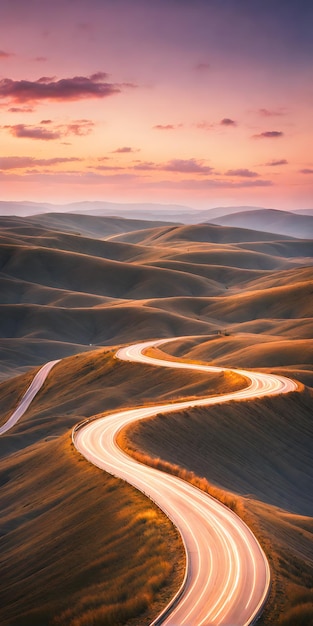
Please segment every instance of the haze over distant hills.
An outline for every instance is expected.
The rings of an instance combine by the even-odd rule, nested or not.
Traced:
[[[145,219],[149,218],[154,219],[158,216],[171,218],[175,214],[179,215],[196,211],[191,207],[181,205],[149,203],[120,203],[100,201],[85,201],[66,204],[61,204],[30,202],[0,201],[0,215],[7,216],[28,216],[50,212],[63,212],[82,213],[97,216],[113,216],[111,215],[125,216],[129,218],[135,218],[138,216]]]
[[[50,213],[50,225],[53,225],[52,213],[72,213],[97,217],[121,217],[138,220],[190,224],[195,224],[207,222],[230,226],[235,226],[286,235],[301,238],[313,237],[313,209],[296,209],[292,211],[286,211],[255,206],[223,206],[200,210],[184,205],[148,203],[119,203],[96,201],[86,201],[60,205],[49,203],[23,202],[12,202],[0,201],[0,216],[17,216],[24,217]]]
[[[304,318],[294,338],[303,339],[309,313],[309,278],[312,274],[312,241],[241,228],[220,226],[215,224],[185,225],[172,223],[68,213],[48,213],[31,217],[4,217],[0,218],[1,294],[0,316],[2,332],[1,346],[4,359],[4,374],[8,374],[13,367],[39,364],[46,357],[55,358],[86,349],[89,345],[127,341],[129,334],[136,339],[191,333],[209,333],[234,323],[237,331],[257,332],[259,342],[259,320],[270,317],[271,333],[280,335],[280,322],[273,323],[272,318],[284,318],[284,325],[289,317]],[[299,364],[309,362],[302,348],[298,355],[294,342],[293,362]],[[275,355],[280,353],[275,345]]]
[[[308,238],[313,237],[313,216],[309,214],[292,213],[284,211],[280,211],[272,209],[260,209],[258,210],[247,210],[220,216],[210,220],[212,223],[228,226],[242,227],[257,230],[262,230],[267,232],[278,233],[291,236],[303,238]]]
[[[22,203],[13,206],[25,214],[14,217],[12,205],[6,207],[9,215],[0,217],[0,396],[3,421],[29,383],[35,368],[51,359],[61,359],[29,411],[2,440],[4,452],[0,465],[0,482],[5,490],[3,552],[7,564],[0,596],[0,622],[5,626],[42,626],[79,599],[88,615],[93,597],[99,597],[104,572],[109,573],[109,587],[118,588],[107,521],[111,518],[114,536],[120,520],[129,519],[129,500],[125,499],[125,488],[115,484],[116,498],[112,498],[112,480],[101,476],[102,486],[98,496],[89,490],[96,471],[74,459],[69,430],[79,419],[148,402],[206,394],[208,388],[229,390],[233,378],[207,380],[207,376],[189,371],[184,374],[116,361],[113,346],[153,338],[189,336],[165,348],[167,352],[225,367],[261,368],[293,377],[309,386],[313,386],[313,320],[312,316],[313,256],[312,239],[265,232],[263,219],[262,230],[249,229],[247,218],[243,227],[204,223],[210,211],[201,212],[184,207],[145,205],[130,209],[83,204],[60,213],[60,206]],[[236,492],[230,497],[239,509],[246,508],[250,525],[252,515],[257,533],[272,558],[273,575],[283,593],[272,587],[268,613],[260,624],[290,626],[277,620],[276,606],[283,606],[281,612],[298,609],[311,584],[311,527],[312,495],[306,487],[313,478],[309,446],[312,423],[312,398],[309,388],[301,389],[291,397],[270,399],[227,407],[216,407],[216,412],[195,411],[150,423],[140,429],[136,448],[191,469],[224,489]],[[255,208],[247,213],[274,215],[277,224],[296,219],[297,225],[313,217]],[[121,565],[124,539],[129,558],[130,535],[122,523],[122,539],[113,545],[117,560]],[[214,208],[216,220],[228,209],[229,218],[240,219],[242,207]],[[132,539],[134,567],[143,542],[142,529],[138,544]],[[51,593],[50,606],[43,602],[47,587]],[[53,623],[69,623],[68,614]],[[87,508],[81,505],[81,492],[86,495]],[[88,536],[87,553],[81,536]],[[296,584],[300,599],[291,595]],[[116,511],[110,512],[110,505],[116,500]],[[135,620],[135,626],[152,622]],[[45,529],[44,540],[37,528]],[[28,593],[19,594],[20,584]],[[96,531],[101,519],[101,535]]]

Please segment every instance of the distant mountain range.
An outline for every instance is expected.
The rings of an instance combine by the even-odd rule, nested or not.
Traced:
[[[222,206],[209,209],[199,210],[188,206],[172,204],[144,203],[117,203],[97,201],[88,201],[59,205],[50,203],[22,202],[12,202],[0,201],[0,216],[16,216],[25,217],[33,215],[60,213],[72,213],[100,217],[115,216],[121,218],[145,220],[151,220],[155,222],[165,222],[189,224],[208,223],[214,223],[220,225],[258,230],[300,238],[313,238],[313,209],[306,209],[290,211],[285,211],[254,206]]]
[[[313,217],[310,213],[303,215],[297,212],[293,213],[271,209],[262,209],[258,210],[247,210],[220,216],[210,220],[213,223],[224,226],[231,226],[241,228],[246,228],[256,230],[261,230],[267,232],[283,234],[284,235],[307,239],[313,238]]]

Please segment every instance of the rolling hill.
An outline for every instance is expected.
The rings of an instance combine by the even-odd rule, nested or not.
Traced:
[[[139,452],[180,468],[172,470],[203,476],[213,489],[225,494],[255,531],[271,560],[273,582],[268,608],[263,623],[290,626],[289,617],[312,601],[310,571],[313,561],[309,540],[312,529],[312,496],[308,487],[310,478],[309,444],[312,434],[313,336],[313,247],[310,239],[255,230],[246,222],[244,226],[209,224],[193,225],[94,215],[52,213],[44,215],[0,217],[0,397],[3,409],[2,422],[14,407],[37,367],[48,360],[62,358],[28,412],[14,430],[1,439],[0,481],[3,487],[3,553],[10,566],[5,568],[1,622],[6,626],[62,625],[85,626],[90,619],[106,619],[101,608],[121,582],[131,595],[119,593],[112,598],[128,617],[110,613],[111,623],[143,626],[150,622],[180,583],[183,559],[179,538],[169,523],[130,488],[90,467],[71,450],[70,429],[79,420],[123,407],[223,391],[241,382],[221,374],[210,378],[187,371],[179,374],[138,364],[122,363],[113,358],[116,345],[153,338],[189,336],[163,348],[166,353],[228,367],[261,368],[295,377],[307,386],[290,398],[277,397],[243,405],[216,407],[210,413],[201,409],[149,421],[126,435]],[[127,548],[123,536],[123,527],[132,539],[131,568],[126,570],[122,563]],[[130,602],[138,593],[142,603]],[[152,571],[165,572],[154,580]],[[18,594],[22,584],[28,593]]]
[[[214,223],[226,226],[233,226],[241,228],[249,228],[274,233],[306,239],[313,237],[313,216],[309,214],[305,215],[271,209],[261,209],[263,210],[246,211],[220,216],[214,219],[210,220]]]

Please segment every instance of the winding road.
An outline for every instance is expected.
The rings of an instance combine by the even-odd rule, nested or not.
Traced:
[[[148,495],[170,518],[180,531],[185,546],[187,567],[184,582],[177,595],[151,625],[182,626],[246,626],[253,623],[259,615],[267,596],[270,583],[270,575],[268,563],[262,549],[253,534],[241,519],[221,503],[189,484],[176,477],[139,463],[123,452],[116,444],[116,435],[126,424],[158,414],[234,400],[250,399],[268,395],[286,393],[297,389],[297,383],[285,377],[236,369],[236,372],[246,377],[250,382],[245,389],[219,396],[121,411],[93,421],[86,420],[73,429],[73,441],[76,447],[86,458],[97,466],[125,480]],[[167,367],[190,369],[211,373],[225,369],[213,367],[158,359],[145,354],[146,348],[162,345],[170,340],[166,339],[141,343],[118,350],[115,357],[123,360]]]
[[[60,360],[55,360],[47,363],[38,371],[30,385],[26,391],[17,407],[10,417],[0,428],[0,435],[1,435],[8,431],[15,425],[25,412],[36,395],[41,388],[51,370]]]

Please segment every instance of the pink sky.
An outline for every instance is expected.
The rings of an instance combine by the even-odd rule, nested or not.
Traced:
[[[313,208],[313,131],[312,46],[313,9],[309,2],[284,0],[251,3],[246,0],[158,0],[65,0],[52,3],[44,0],[1,0],[0,77],[1,149],[0,158],[1,200],[25,200],[59,202],[86,200],[170,202],[209,208],[218,204],[251,204],[281,208]]]

